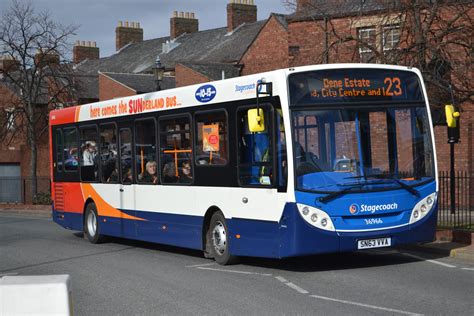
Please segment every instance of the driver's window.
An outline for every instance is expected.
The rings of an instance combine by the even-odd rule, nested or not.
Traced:
[[[241,185],[262,186],[270,186],[273,182],[273,167],[272,122],[272,113],[270,107],[263,107],[264,121],[265,130],[258,132],[249,132],[247,112],[248,108],[241,109],[238,113],[238,137],[239,145],[238,149],[239,163],[238,172],[239,170],[239,181]]]

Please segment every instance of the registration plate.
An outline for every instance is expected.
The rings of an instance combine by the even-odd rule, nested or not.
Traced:
[[[391,246],[391,239],[392,238],[389,237],[385,238],[372,239],[362,240],[358,240],[358,249],[365,249],[374,248],[387,247]]]

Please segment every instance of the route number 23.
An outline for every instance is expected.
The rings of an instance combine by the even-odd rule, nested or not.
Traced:
[[[384,80],[384,84],[386,85],[385,95],[388,96],[398,96],[402,95],[402,91],[401,86],[400,87],[401,82],[399,77],[395,77],[391,78],[387,76]]]

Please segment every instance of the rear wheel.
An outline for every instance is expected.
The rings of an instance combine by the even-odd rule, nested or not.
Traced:
[[[236,257],[231,255],[229,251],[229,240],[228,229],[224,215],[219,211],[212,215],[209,227],[207,234],[207,242],[210,247],[210,251],[216,262],[222,265],[228,265],[233,264],[237,261]]]
[[[93,203],[89,203],[86,208],[85,215],[85,219],[84,232],[90,242],[96,244],[96,243],[100,243],[102,241],[102,237],[100,234],[99,223],[96,205]]]

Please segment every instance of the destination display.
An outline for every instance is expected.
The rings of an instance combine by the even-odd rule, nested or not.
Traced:
[[[423,96],[418,77],[413,72],[376,69],[342,69],[318,71],[293,74],[289,76],[290,94],[290,101],[291,105],[304,105],[324,103],[336,103],[378,101],[390,102],[391,101],[423,101]]]

